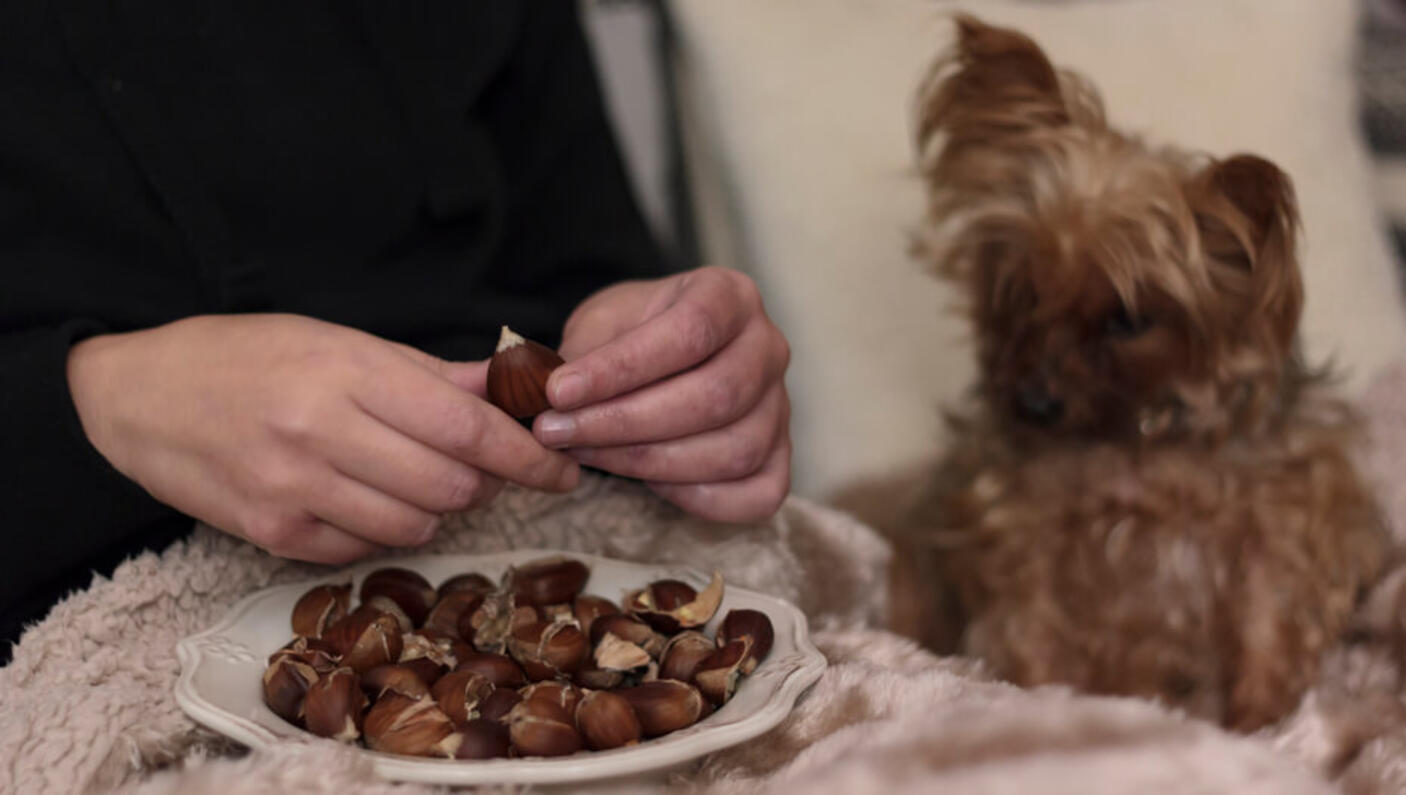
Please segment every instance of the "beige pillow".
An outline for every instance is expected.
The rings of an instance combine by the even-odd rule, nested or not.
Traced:
[[[1406,333],[1389,251],[1372,205],[1368,159],[1357,130],[1350,67],[1356,4],[1345,0],[1128,0],[1124,2],[943,2],[904,0],[673,0],[689,122],[688,131],[708,256],[752,271],[795,349],[789,384],[795,405],[796,491],[821,498],[857,480],[899,470],[936,453],[942,440],[939,407],[956,399],[970,383],[973,366],[964,322],[944,312],[954,297],[906,255],[907,235],[921,214],[922,192],[911,170],[910,117],[912,95],[925,66],[952,38],[948,12],[961,9],[1032,34],[1059,64],[1083,71],[1100,87],[1114,122],[1157,141],[1224,154],[1247,149],[1271,157],[1295,178],[1304,219],[1307,301],[1303,332],[1312,358],[1334,357],[1354,387],[1361,387],[1391,359],[1406,350]]]

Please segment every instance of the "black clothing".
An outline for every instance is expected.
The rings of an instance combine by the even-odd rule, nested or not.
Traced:
[[[86,440],[67,390],[65,363],[68,347],[85,336],[150,327],[196,314],[281,311],[345,324],[452,359],[484,358],[503,323],[553,344],[569,311],[592,290],[621,279],[661,275],[663,261],[636,208],[603,111],[589,55],[571,0],[476,1],[320,0],[7,0],[0,4],[0,362],[0,450],[7,467],[0,481],[0,509],[8,547],[0,567],[0,640],[17,636],[20,621],[38,618],[53,600],[136,549],[170,542],[191,524],[111,468]]]

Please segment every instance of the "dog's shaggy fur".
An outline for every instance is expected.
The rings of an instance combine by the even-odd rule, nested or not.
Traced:
[[[1320,655],[1342,635],[1357,600],[1382,568],[1386,542],[1376,511],[1349,458],[1355,417],[1299,358],[1296,334],[1303,294],[1296,256],[1297,212],[1289,178],[1270,162],[1248,154],[1218,160],[1148,144],[1109,126],[1094,88],[1074,74],[1054,68],[1038,46],[1023,35],[961,16],[955,50],[938,61],[919,94],[918,135],[931,215],[917,251],[969,298],[980,370],[974,406],[952,416],[952,445],[905,539],[926,585],[942,584],[925,621],[927,641],[982,657],[1003,677],[1027,685],[1062,681],[1090,691],[1149,696],[1245,731],[1267,724],[1289,711],[1316,674]]]

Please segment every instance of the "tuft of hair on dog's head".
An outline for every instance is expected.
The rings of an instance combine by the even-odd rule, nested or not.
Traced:
[[[1031,38],[959,14],[955,46],[935,63],[918,92],[917,141],[929,199],[928,218],[915,248],[938,273],[961,287],[975,323],[981,394],[996,417],[1037,438],[1080,435],[1218,440],[1272,426],[1307,378],[1297,356],[1296,331],[1303,301],[1296,254],[1298,213],[1290,178],[1267,159],[1245,154],[1219,159],[1150,146],[1111,127],[1091,84],[1071,72],[1058,70]]]

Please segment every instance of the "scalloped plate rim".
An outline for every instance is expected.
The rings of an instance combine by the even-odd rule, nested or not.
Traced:
[[[455,785],[498,783],[525,784],[563,784],[642,775],[670,770],[707,754],[747,741],[773,729],[790,713],[799,697],[819,679],[829,664],[810,640],[807,621],[801,611],[786,600],[729,584],[727,593],[764,603],[775,624],[778,613],[791,620],[791,670],[782,672],[763,703],[752,714],[725,724],[709,725],[706,720],[684,731],[688,736],[656,738],[634,747],[553,759],[503,759],[472,762],[410,758],[357,749],[371,760],[376,773],[393,780]],[[664,574],[706,583],[708,576],[689,565],[663,562],[647,563],[621,560],[588,553],[551,549],[523,549],[489,553],[429,554],[365,562],[302,581],[266,587],[239,600],[213,625],[178,641],[176,651],[182,669],[173,693],[180,708],[196,722],[256,750],[281,742],[329,742],[288,724],[288,734],[281,736],[262,725],[211,702],[194,683],[204,657],[203,641],[216,639],[248,618],[260,603],[325,582],[356,581],[361,574],[386,566],[417,567],[427,561],[464,561],[465,571],[475,566],[498,567],[550,555],[572,556],[592,564],[641,570],[654,577]],[[780,665],[783,658],[770,659],[756,670],[748,683],[760,683],[769,665]]]

